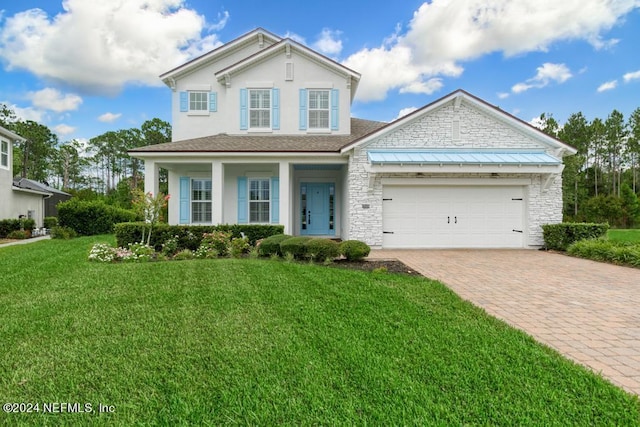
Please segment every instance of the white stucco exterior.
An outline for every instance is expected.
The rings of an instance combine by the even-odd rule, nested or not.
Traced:
[[[374,247],[384,246],[383,220],[385,216],[383,193],[389,186],[468,188],[478,204],[482,202],[481,188],[499,198],[501,191],[516,188],[519,196],[508,199],[518,202],[518,229],[508,230],[519,233],[518,238],[508,240],[520,247],[537,247],[543,244],[541,224],[562,221],[562,157],[576,152],[573,148],[460,89],[390,124],[351,119],[351,105],[360,75],[290,40],[281,39],[259,29],[161,77],[172,90],[173,131],[174,143],[132,151],[132,155],[145,160],[145,190],[158,192],[158,167],[169,170],[169,223],[189,225],[194,217],[189,215],[190,183],[194,179],[204,179],[211,183],[211,224],[245,223],[247,219],[246,185],[253,177],[268,180],[271,207],[270,222],[282,224],[288,234],[309,234],[308,223],[315,214],[311,210],[329,211],[330,227],[324,230],[325,237],[361,240]],[[279,123],[274,129],[257,131],[241,127],[241,92],[249,89],[277,89]],[[337,90],[339,97],[334,106],[339,127],[319,133],[301,126],[303,89]],[[375,164],[370,157],[371,151],[464,153],[467,157],[459,163],[415,162],[408,164],[390,161]],[[181,93],[192,90],[215,92],[217,104],[208,111],[192,114],[183,110]],[[524,157],[525,161],[501,161],[499,154],[486,161],[475,161],[473,155],[496,152]],[[330,197],[325,206],[308,207],[310,200],[305,192],[307,187]],[[540,162],[525,160],[541,156],[546,160]],[[426,237],[424,247],[434,246]],[[429,200],[420,205],[429,210]]]

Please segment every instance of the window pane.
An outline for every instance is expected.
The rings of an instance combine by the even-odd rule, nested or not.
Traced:
[[[308,114],[309,120],[309,128],[314,129],[326,129],[330,127],[329,118],[329,90],[314,90],[309,92],[309,110]]]
[[[8,166],[8,155],[4,153],[2,153],[0,157],[0,162],[2,166]]]
[[[208,110],[208,94],[205,92],[189,92],[189,110],[204,111]]]

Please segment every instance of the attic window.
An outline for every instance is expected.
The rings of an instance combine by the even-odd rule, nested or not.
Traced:
[[[294,77],[293,76],[293,62],[286,62],[285,65],[285,80],[288,81],[293,81]]]

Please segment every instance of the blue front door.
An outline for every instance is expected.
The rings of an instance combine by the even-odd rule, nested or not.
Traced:
[[[306,235],[335,235],[335,187],[333,183],[301,183],[301,234]]]

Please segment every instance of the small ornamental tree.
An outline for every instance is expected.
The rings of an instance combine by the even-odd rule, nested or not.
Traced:
[[[145,229],[143,228],[141,243],[148,245],[150,244],[152,232],[154,227],[161,219],[161,215],[163,208],[167,205],[170,195],[164,195],[160,193],[155,196],[150,192],[146,194],[140,190],[136,190],[134,194],[133,203],[134,207],[141,215],[143,219],[149,226],[148,231],[146,234],[146,243],[145,240]]]

